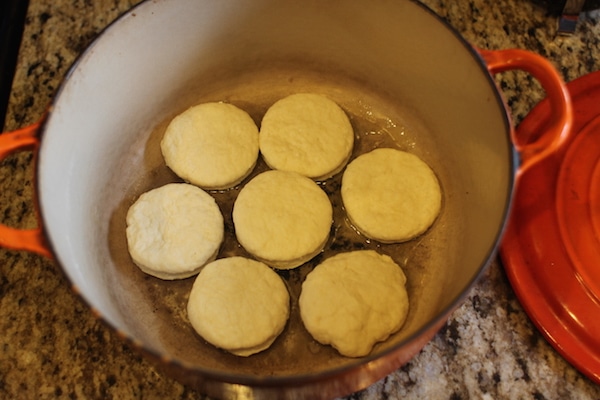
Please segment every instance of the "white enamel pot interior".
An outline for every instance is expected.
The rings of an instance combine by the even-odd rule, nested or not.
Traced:
[[[510,137],[510,123],[491,76],[476,52],[428,9],[413,1],[292,1],[270,0],[238,1],[159,0],[143,2],[106,29],[77,61],[57,94],[43,129],[38,171],[39,203],[45,232],[55,257],[80,295],[108,324],[188,384],[216,397],[285,395],[310,398],[342,395],[365,387],[407,361],[431,338],[492,258],[506,219],[513,185],[515,159]],[[168,283],[145,275],[135,267],[127,255],[124,217],[128,207],[143,191],[177,179],[164,165],[158,145],[164,126],[173,116],[195,103],[226,100],[248,111],[258,122],[268,106],[284,95],[308,90],[325,94],[340,104],[351,118],[357,134],[357,153],[379,141],[418,154],[436,171],[443,189],[443,209],[434,226],[423,236],[406,244],[387,247],[363,241],[359,246],[372,247],[393,255],[407,273],[411,310],[404,329],[376,347],[369,357],[357,359],[341,357],[331,348],[314,343],[298,318],[297,302],[292,300],[292,316],[285,331],[269,350],[248,358],[235,357],[211,346],[194,333],[185,316],[185,303],[192,279]],[[296,299],[300,284],[310,267],[283,275]],[[236,246],[225,246],[220,256],[236,251]],[[327,248],[325,256],[340,248]]]

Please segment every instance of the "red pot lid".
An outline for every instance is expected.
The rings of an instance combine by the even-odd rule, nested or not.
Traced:
[[[596,383],[600,383],[600,70],[573,81],[567,85],[572,98],[574,117],[572,134],[564,147],[555,156],[546,158],[521,175],[517,183],[512,210],[500,251],[505,270],[518,299],[533,322],[556,350],[573,365]],[[525,139],[535,137],[537,132],[542,131],[551,111],[545,99],[533,109],[518,128],[518,134]]]

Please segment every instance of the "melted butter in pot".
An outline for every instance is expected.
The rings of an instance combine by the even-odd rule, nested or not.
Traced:
[[[112,217],[109,242],[114,271],[110,278],[123,307],[123,314],[133,314],[139,317],[131,323],[131,331],[157,351],[165,352],[186,362],[214,370],[257,375],[289,375],[314,372],[351,363],[352,359],[341,356],[330,347],[317,344],[303,327],[297,303],[302,283],[309,272],[325,258],[343,251],[370,249],[389,255],[401,266],[406,274],[410,305],[409,316],[403,328],[384,343],[377,345],[374,351],[391,346],[417,331],[436,314],[447,300],[442,298],[446,273],[446,265],[451,233],[444,228],[448,223],[448,207],[444,204],[438,219],[426,233],[411,241],[398,244],[382,244],[365,237],[350,224],[343,207],[340,191],[343,171],[319,184],[329,197],[334,209],[334,218],[328,243],[320,254],[305,264],[292,270],[277,270],[278,274],[285,280],[291,297],[291,312],[287,327],[270,349],[243,360],[205,343],[191,328],[185,312],[187,297],[194,278],[173,282],[161,281],[143,274],[129,259],[124,234],[124,216],[129,205],[144,191],[171,182],[181,181],[166,167],[160,155],[159,143],[165,128],[172,117],[191,105],[211,101],[227,101],[247,111],[258,125],[267,108],[278,99],[292,93],[311,92],[323,94],[339,104],[348,114],[355,133],[355,143],[351,160],[378,147],[391,147],[414,153],[428,163],[437,174],[446,197],[443,159],[432,135],[423,124],[400,104],[352,80],[329,79],[319,74],[299,74],[294,71],[283,70],[276,73],[261,72],[244,76],[210,87],[191,98],[147,135],[145,155],[135,167],[143,171],[135,183],[125,188],[126,195]],[[225,220],[225,239],[217,257],[250,256],[236,240],[231,212],[237,195],[245,183],[268,168],[260,157],[256,168],[242,183],[231,189],[209,192],[217,201]]]

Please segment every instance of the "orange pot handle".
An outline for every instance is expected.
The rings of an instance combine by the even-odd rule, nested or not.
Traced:
[[[52,259],[52,253],[43,232],[36,202],[35,206],[38,223],[38,227],[34,229],[17,229],[0,224],[0,246],[9,249],[31,251]],[[11,154],[19,151],[30,150],[34,151],[36,160],[40,143],[39,134],[41,121],[32,125],[13,132],[4,133],[0,135],[0,159],[4,159]]]
[[[535,138],[523,138],[511,128],[511,139],[521,158],[521,166],[517,171],[517,175],[524,173],[527,169],[539,162],[546,157],[556,152],[566,141],[570,133],[573,119],[571,99],[566,86],[561,77],[550,61],[539,55],[525,50],[513,49],[495,51],[476,49],[487,65],[489,72],[493,74],[516,69],[522,70],[529,73],[540,82],[546,93],[552,113],[544,130]]]

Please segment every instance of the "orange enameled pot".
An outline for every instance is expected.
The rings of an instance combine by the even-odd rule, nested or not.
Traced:
[[[279,0],[239,1],[155,0],[141,3],[106,29],[78,59],[61,86],[44,119],[36,126],[0,136],[1,156],[29,147],[37,151],[37,190],[41,228],[24,232],[2,226],[0,240],[3,247],[28,250],[56,259],[79,294],[106,323],[186,383],[216,397],[274,397],[317,398],[339,396],[364,388],[405,363],[432,338],[495,254],[509,211],[516,176],[552,153],[566,138],[571,119],[570,100],[561,79],[547,60],[521,50],[487,51],[474,49],[436,15],[416,1],[331,2]],[[165,126],[172,117],[193,104],[208,101],[228,101],[248,111],[258,124],[266,109],[277,99],[298,91],[320,92],[335,101],[348,113],[356,133],[355,156],[381,144],[416,153],[434,169],[443,187],[443,208],[435,224],[427,233],[409,243],[382,245],[357,236],[349,242],[333,235],[322,256],[284,275],[292,298],[292,314],[286,328],[270,349],[247,358],[233,356],[210,346],[195,334],[185,319],[185,301],[192,279],[168,283],[146,276],[130,262],[125,239],[125,214],[132,201],[144,191],[177,179],[164,165],[158,144]],[[347,246],[372,248],[392,256],[406,271],[411,307],[405,327],[363,358],[343,358],[332,349],[313,342],[298,317],[297,300],[301,282],[317,261]],[[539,79],[550,98],[553,114],[543,134],[526,143],[517,138],[491,74],[510,69],[524,69]],[[213,192],[227,220],[237,188],[227,192]],[[219,257],[240,251],[230,231]],[[322,184],[335,203],[340,174]],[[340,209],[333,220],[335,233],[350,228]]]

